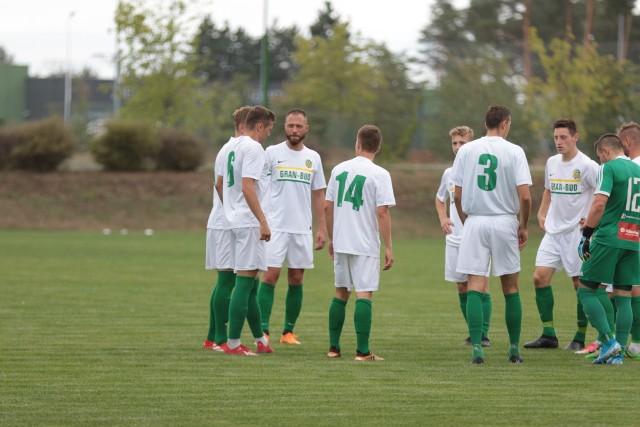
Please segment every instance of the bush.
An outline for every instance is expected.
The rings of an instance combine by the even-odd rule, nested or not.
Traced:
[[[204,153],[204,144],[195,136],[184,131],[173,129],[163,129],[159,131],[160,148],[158,152],[156,168],[160,170],[187,171],[192,171],[202,164]]]
[[[6,132],[6,142],[9,152],[7,167],[14,169],[21,169],[42,172],[48,172],[57,169],[59,165],[70,157],[74,152],[76,145],[74,137],[61,120],[56,118],[24,123]]]
[[[0,170],[5,170],[11,168],[12,164],[11,152],[18,142],[18,132],[13,129],[3,129],[0,133]]]
[[[119,171],[137,171],[150,168],[159,148],[159,144],[156,138],[153,126],[146,122],[117,119],[107,122],[105,133],[93,140],[89,148],[96,161],[108,170]]]

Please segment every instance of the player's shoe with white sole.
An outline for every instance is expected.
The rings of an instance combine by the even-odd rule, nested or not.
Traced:
[[[287,332],[281,336],[280,341],[281,344],[286,344],[299,345],[302,343],[297,340],[297,335],[296,335],[291,332]]]
[[[594,358],[593,364],[603,364],[612,357],[620,353],[621,353],[622,349],[619,343],[614,339],[616,338],[612,338],[601,347],[600,354],[595,360]]]
[[[365,362],[374,361],[381,361],[385,360],[383,358],[376,355],[371,352],[364,354],[357,352],[355,359],[355,361],[361,361]]]
[[[338,358],[342,357],[340,350],[335,348],[336,347],[331,347],[328,352],[327,355],[327,357],[332,358]]]
[[[224,343],[221,347],[226,354],[234,355],[247,356],[255,356],[257,355],[250,350],[250,349],[243,345],[242,344],[237,347],[233,349],[230,349],[227,344],[228,343]]]
[[[587,354],[592,354],[598,351],[598,350],[602,344],[597,341],[594,341],[587,346],[581,350],[574,352],[577,354],[584,354],[589,355]]]

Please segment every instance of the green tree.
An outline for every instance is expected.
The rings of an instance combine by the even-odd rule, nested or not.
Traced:
[[[13,56],[8,53],[4,48],[5,47],[0,46],[0,64],[13,64]]]

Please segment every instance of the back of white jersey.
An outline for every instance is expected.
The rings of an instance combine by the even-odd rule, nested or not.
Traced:
[[[468,215],[492,216],[497,215],[516,215],[519,209],[518,185],[532,185],[530,172],[525,154],[521,147],[511,143],[501,137],[493,136],[486,136],[461,146],[458,152],[452,170],[452,181],[454,185],[462,187],[462,210]]]
[[[301,234],[312,234],[311,191],[326,188],[325,178],[320,157],[317,152],[306,147],[299,151],[291,150],[285,142],[269,147],[265,150],[270,177],[268,219],[269,226],[272,231],[277,231]]]
[[[238,138],[235,137],[231,137],[228,142],[223,145],[215,159],[213,179],[214,186],[213,191],[213,205],[208,219],[207,228],[212,229],[226,229],[226,221],[224,215],[224,210],[218,194],[215,188],[215,184],[218,176],[224,176],[224,155],[223,153],[228,145]]]
[[[454,203],[455,186],[451,180],[451,174],[452,168],[450,167],[445,170],[442,177],[441,182],[436,195],[440,202],[445,203],[449,202],[449,216],[453,224],[452,233],[446,235],[446,243],[452,246],[458,247],[460,245],[462,233],[463,225]]]
[[[561,154],[550,157],[545,165],[545,188],[551,192],[551,201],[544,224],[546,231],[551,234],[557,234],[576,229],[579,225],[581,219],[586,218],[596,185],[599,165],[580,151],[574,158],[567,162],[563,162]]]
[[[390,174],[384,169],[376,165],[369,159],[360,156],[335,166],[327,186],[326,200],[332,201],[334,206],[333,247],[335,252],[380,257],[380,252],[379,226],[377,220],[377,206],[395,206],[395,201]]]
[[[268,185],[267,168],[264,151],[260,143],[247,136],[242,136],[229,142],[225,150],[221,152],[224,171],[223,182],[223,200],[224,214],[229,228],[258,227],[259,223],[249,208],[242,191],[242,178],[251,178],[255,180],[256,195],[264,212]]]

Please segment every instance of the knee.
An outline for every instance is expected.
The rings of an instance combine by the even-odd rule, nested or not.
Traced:
[[[288,275],[288,281],[290,285],[301,285],[303,282],[303,270],[299,270],[297,269],[295,270],[289,270]]]

